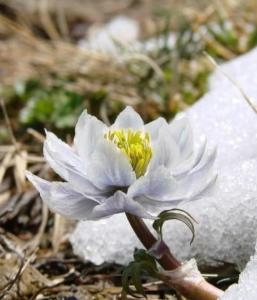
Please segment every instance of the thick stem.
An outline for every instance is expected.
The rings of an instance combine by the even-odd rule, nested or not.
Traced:
[[[130,214],[126,214],[128,220],[135,233],[146,249],[150,249],[155,243],[157,241],[153,234],[151,233],[145,223],[139,218]],[[181,264],[171,253],[167,247],[167,250],[164,254],[159,261],[160,265],[166,270],[172,270],[177,268],[181,266]]]
[[[170,280],[168,276],[164,275],[159,277],[169,286],[175,289],[190,300],[216,300],[223,295],[223,291],[208,283],[204,278],[199,282],[184,280],[183,279],[175,284]],[[146,249],[150,249],[155,243],[157,241],[153,234],[150,232],[148,228],[143,221],[139,218],[130,214],[126,214],[128,220],[135,233]],[[168,247],[163,255],[158,261],[161,266],[166,270],[172,270],[176,269],[181,266],[181,263],[173,256]]]

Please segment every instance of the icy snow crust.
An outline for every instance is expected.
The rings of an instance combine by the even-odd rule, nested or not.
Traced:
[[[220,299],[221,300],[253,300],[257,299],[257,288],[256,284],[257,280],[257,246],[256,248],[256,252],[255,254],[250,260],[247,264],[245,269],[240,275],[238,284],[235,284],[230,287]]]
[[[207,136],[209,142],[218,145],[218,155],[217,164],[219,171],[219,183],[216,191],[212,197],[202,199],[192,203],[182,204],[181,208],[185,209],[195,217],[198,222],[195,241],[192,246],[189,245],[190,233],[183,225],[176,222],[169,222],[165,229],[165,239],[175,255],[184,260],[195,256],[199,263],[217,264],[221,261],[235,263],[242,268],[253,254],[257,233],[257,116],[251,109],[234,86],[224,76],[217,74],[211,77],[210,92],[188,111],[196,137],[200,138],[203,134]],[[97,264],[107,261],[125,264],[131,260],[134,248],[141,246],[128,224],[125,216],[121,214],[107,219],[95,222],[80,222],[70,239],[75,253]],[[223,69],[239,82],[247,94],[257,101],[257,48],[249,53],[232,61],[223,66]],[[256,261],[251,263],[256,265]]]

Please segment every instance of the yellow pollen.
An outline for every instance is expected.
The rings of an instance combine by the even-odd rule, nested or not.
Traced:
[[[137,178],[138,178],[144,175],[147,169],[150,160],[152,156],[152,149],[150,143],[150,138],[149,134],[141,131],[134,131],[130,129],[127,130],[123,129],[118,130],[111,130],[104,135],[105,138],[115,144],[127,157],[135,173]]]

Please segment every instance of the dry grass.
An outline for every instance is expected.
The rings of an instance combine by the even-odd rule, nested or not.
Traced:
[[[152,10],[155,5],[155,0],[135,1],[130,0],[119,2],[112,0],[102,0],[98,2],[73,0],[71,6],[68,0],[56,1],[10,0],[5,2],[11,10],[0,15],[0,83],[2,87],[13,86],[19,81],[25,81],[32,78],[39,78],[46,87],[65,82],[65,89],[75,91],[85,97],[104,90],[107,96],[97,111],[93,102],[88,101],[89,108],[107,123],[124,105],[129,104],[135,106],[147,121],[161,115],[169,117],[187,106],[181,86],[185,81],[189,84],[196,80],[196,84],[189,87],[195,92],[194,99],[203,93],[195,76],[205,71],[210,72],[211,68],[204,57],[198,55],[189,59],[179,58],[171,60],[177,73],[172,73],[173,80],[165,85],[166,99],[163,103],[156,102],[156,90],[149,88],[153,80],[157,90],[163,83],[166,75],[162,62],[168,55],[155,58],[141,53],[123,53],[118,57],[79,48],[70,33],[70,28],[74,22],[83,21],[90,26],[95,23],[102,23],[119,13],[125,13],[138,19],[143,29],[142,37],[153,36],[164,19],[156,19],[152,14]],[[0,145],[0,299],[120,299],[121,287],[121,267],[107,264],[97,267],[74,256],[68,242],[68,233],[73,229],[75,224],[48,212],[36,192],[25,180],[24,172],[26,168],[48,179],[54,179],[42,156],[42,144],[45,138],[37,130],[20,125],[17,114],[20,108],[6,102],[2,106],[4,113],[0,125],[7,129],[9,143]],[[212,1],[196,1],[186,1],[159,1],[163,11],[170,7],[178,17],[173,19],[169,28],[175,30],[182,13],[187,17],[191,24],[190,30],[195,31],[211,20],[217,20],[217,13],[226,17],[235,25],[237,36],[244,41],[246,34],[246,23],[256,24],[255,16],[256,6],[255,1],[249,0],[239,4],[234,1]],[[242,42],[233,47],[209,36],[203,36],[203,44],[215,53],[219,59],[228,60],[249,49],[246,43]],[[168,290],[159,282],[149,282],[145,286],[150,299],[174,299],[172,292]],[[141,82],[141,77],[137,74],[130,72],[130,67],[139,66],[150,74],[148,78]],[[13,117],[9,121],[8,113]],[[142,92],[142,86],[147,88]],[[158,93],[164,91],[159,88]],[[69,134],[66,140],[70,141]]]

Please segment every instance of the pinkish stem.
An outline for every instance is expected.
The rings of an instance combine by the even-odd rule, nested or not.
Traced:
[[[159,278],[163,280],[168,286],[176,289],[181,295],[185,296],[189,300],[216,300],[223,295],[224,292],[209,283],[203,278],[199,281],[182,280],[183,278],[175,283],[173,281],[168,275],[161,275],[161,273]],[[137,217],[130,214],[126,214],[128,220],[135,233],[146,249],[150,249],[157,241],[153,234],[149,230],[143,221],[143,220]],[[182,266],[182,264],[173,256],[168,247],[163,255],[158,261],[165,271],[174,270]]]

